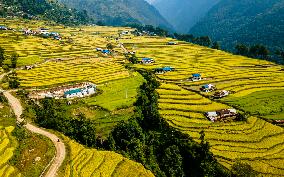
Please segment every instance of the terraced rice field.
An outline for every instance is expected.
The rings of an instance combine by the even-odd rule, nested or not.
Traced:
[[[69,141],[69,145],[71,150],[70,155],[70,160],[65,171],[65,177],[70,177],[68,176],[77,177],[92,177],[90,176],[96,177],[98,176],[103,177],[107,177],[111,176],[116,177],[155,177],[152,173],[144,168],[143,165],[125,158],[121,155],[113,152],[105,151],[101,151],[94,149],[88,149],[77,143],[73,141]]]
[[[17,144],[11,135],[12,130],[13,132],[14,127],[12,126],[4,127],[0,125],[0,167],[0,177],[12,177],[17,176],[15,177],[20,177],[21,175],[17,169],[10,165],[9,166],[9,161],[13,156],[13,154]]]
[[[88,81],[99,84],[112,80],[120,79],[128,77],[130,75],[128,71],[121,64],[117,63],[117,59],[107,58],[89,58],[87,59],[79,59],[69,60],[58,62],[48,62],[41,65],[31,70],[21,70],[17,72],[21,82],[21,87],[41,87],[62,84],[67,83]]]
[[[207,111],[214,111],[219,109],[230,108],[222,99],[218,101],[208,99],[212,93],[201,93],[199,89],[201,85],[212,83],[220,90],[224,89],[233,92],[228,98],[237,99],[239,96],[243,98],[248,95],[257,91],[280,89],[284,89],[284,73],[281,66],[265,61],[238,56],[220,51],[181,42],[175,46],[169,46],[165,44],[172,39],[151,37],[135,37],[130,40],[121,40],[127,48],[136,50],[138,58],[149,57],[154,59],[155,63],[146,65],[136,64],[137,68],[153,69],[159,67],[170,66],[175,67],[176,71],[157,76],[162,83],[158,91],[160,96],[159,105],[161,115],[174,127],[181,131],[189,134],[198,141],[200,131],[204,130],[207,139],[211,146],[211,150],[222,164],[229,168],[238,158],[248,163],[263,176],[284,176],[284,132],[283,128],[273,125],[257,117],[249,117],[247,122],[213,123],[206,119],[203,114]],[[192,82],[188,80],[193,73],[200,73],[205,80],[196,82]]]
[[[18,61],[19,65],[27,65],[41,62],[47,59],[59,58],[82,57],[98,55],[95,50],[98,47],[104,48],[108,42],[114,42],[114,36],[118,34],[118,32],[129,28],[124,28],[116,27],[118,28],[98,27],[88,27],[74,28],[56,25],[42,21],[33,21],[11,20],[0,19],[0,25],[3,25],[12,28],[17,31],[0,31],[0,46],[4,48],[7,54],[9,55],[13,52],[17,52],[20,56]],[[41,27],[45,27],[51,29],[48,31],[53,32],[51,31],[57,32],[61,34],[63,39],[59,41],[51,39],[45,39],[41,37],[37,36],[26,36],[21,32],[18,31],[20,30],[29,28],[30,29],[36,30]]]

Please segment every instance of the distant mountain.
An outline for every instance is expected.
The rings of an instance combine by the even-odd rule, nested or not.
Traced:
[[[86,24],[90,22],[90,20],[86,12],[68,8],[65,6],[56,2],[51,1],[47,0],[0,0],[0,16],[3,17],[9,17],[7,16],[13,17],[15,16],[32,19],[40,19],[49,20],[68,25],[71,25]]]
[[[170,23],[172,24],[177,32],[183,33],[187,33],[190,29],[193,26],[202,18],[206,15],[206,14],[214,5],[220,1],[221,0],[148,0],[149,2],[153,4],[166,19]]]
[[[105,24],[115,26],[123,25],[131,23],[136,23],[150,25],[163,27],[168,29],[172,29],[172,27],[161,15],[156,8],[151,5],[143,0],[59,0],[63,3],[70,7],[76,8],[80,10],[86,10],[90,16],[94,18],[96,21],[100,21]]]
[[[247,45],[258,44],[262,44],[269,47],[271,49],[280,48],[284,48],[284,0],[223,0],[212,8],[204,18],[188,32],[197,35],[208,35],[216,41],[220,41],[223,47],[227,49],[232,49],[238,43],[242,43]]]

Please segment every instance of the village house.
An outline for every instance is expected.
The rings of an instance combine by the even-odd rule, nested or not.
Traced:
[[[107,49],[103,49],[101,52],[104,54],[111,54],[111,51]]]
[[[24,29],[23,33],[24,31],[24,35],[36,35],[37,33],[37,32],[30,29]]]
[[[216,97],[216,99],[225,97],[229,95],[229,91],[223,90],[221,91],[215,92],[213,96],[215,99]]]
[[[166,44],[170,45],[177,45],[177,43],[172,41],[171,41]]]
[[[32,65],[26,65],[25,68],[26,70],[30,70],[34,68],[34,66]]]
[[[142,58],[142,61],[140,61],[144,64],[148,64],[156,62],[151,58]]]
[[[101,51],[102,53],[103,49],[101,48],[96,48],[96,51]]]
[[[168,66],[161,68],[157,68],[153,71],[155,71],[155,73],[159,74],[163,74],[167,72],[170,72],[175,70],[176,69],[170,66]]]
[[[193,74],[192,75],[191,80],[194,81],[198,81],[202,80],[201,74],[197,73]]]
[[[206,112],[205,115],[207,118],[213,122],[224,120],[223,121],[231,120],[236,118],[238,114],[236,109],[223,109],[221,110],[220,110],[212,112]]]
[[[210,84],[205,84],[207,85],[203,85],[200,89],[201,91],[206,92],[211,92],[217,89],[216,88],[214,85]]]
[[[9,29],[5,26],[0,26],[0,30],[7,30]]]
[[[88,85],[87,85],[83,88],[81,88],[71,89],[64,92],[64,98],[76,98],[88,96],[94,94],[96,91],[96,85],[92,84],[92,85],[90,84]]]
[[[41,28],[38,30],[39,34],[46,35],[50,34],[49,33],[49,29],[45,28]]]

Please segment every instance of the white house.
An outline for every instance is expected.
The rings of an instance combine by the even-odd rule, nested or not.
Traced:
[[[45,28],[40,28],[39,30],[39,34],[45,34],[43,35],[49,34],[49,29]]]

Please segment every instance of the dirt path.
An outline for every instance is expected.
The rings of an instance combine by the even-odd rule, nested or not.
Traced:
[[[34,133],[40,134],[49,138],[53,143],[56,148],[56,153],[55,157],[52,162],[51,161],[50,167],[47,172],[46,171],[44,177],[52,177],[56,176],[57,172],[59,168],[63,162],[66,154],[65,145],[60,141],[61,142],[57,142],[59,138],[55,135],[49,132],[35,126],[31,124],[27,123],[25,126],[27,129]],[[12,95],[9,91],[4,91],[4,94],[5,96],[8,100],[17,118],[17,122],[21,123],[24,120],[20,118],[23,111],[23,109],[19,100]],[[1,75],[0,78],[1,80]]]

